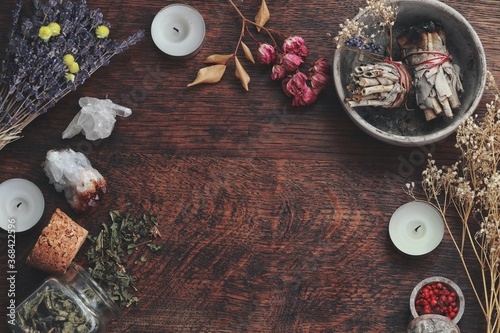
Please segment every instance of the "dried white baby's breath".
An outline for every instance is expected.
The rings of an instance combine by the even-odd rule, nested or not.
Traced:
[[[438,209],[444,217],[448,230],[457,249],[487,322],[487,333],[500,332],[500,272],[499,268],[500,258],[500,174],[499,170],[500,154],[500,91],[491,72],[487,73],[487,89],[493,93],[493,101],[487,103],[485,116],[480,121],[477,115],[469,117],[457,130],[455,147],[459,149],[461,153],[459,160],[452,166],[437,167],[435,160],[429,157],[427,166],[422,173],[422,186],[428,201]],[[469,267],[464,255],[466,245],[470,245],[482,269],[482,281],[474,281],[469,273]],[[451,220],[447,215],[447,209],[451,206],[455,207],[463,226],[461,235],[454,235],[450,226]]]

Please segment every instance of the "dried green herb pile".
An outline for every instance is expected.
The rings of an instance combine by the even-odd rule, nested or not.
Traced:
[[[49,282],[44,288],[39,291],[31,298],[24,302],[22,306],[17,311],[16,320],[18,325],[28,332],[91,332],[96,328],[97,324],[93,316],[86,313],[81,308],[57,283]]]
[[[118,211],[110,211],[111,224],[102,224],[102,228],[100,232],[97,236],[88,236],[88,239],[92,242],[92,246],[87,250],[86,254],[88,262],[88,269],[93,278],[106,290],[107,290],[112,298],[118,305],[127,307],[138,302],[138,298],[135,294],[136,278],[128,273],[126,265],[131,255],[141,247],[146,246],[153,252],[158,252],[162,246],[154,243],[154,239],[161,237],[158,227],[158,223],[156,214],[150,213],[144,214],[140,217],[136,217],[130,214],[122,214]],[[142,263],[147,260],[143,255],[140,259]]]

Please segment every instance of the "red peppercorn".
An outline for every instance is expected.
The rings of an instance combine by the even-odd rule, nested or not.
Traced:
[[[427,314],[439,314],[447,317],[453,319],[456,315],[458,311],[458,301],[456,292],[448,290],[447,286],[441,283],[434,283],[424,286],[419,292],[415,301],[415,305],[418,315]]]

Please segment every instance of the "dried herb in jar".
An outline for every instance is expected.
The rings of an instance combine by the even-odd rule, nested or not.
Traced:
[[[92,332],[97,327],[97,323],[94,317],[83,310],[81,306],[66,292],[56,283],[48,283],[45,287],[35,294],[34,297],[25,302],[16,310],[16,320],[18,326],[28,329],[28,332],[69,332],[73,333],[86,332]]]
[[[127,307],[138,302],[138,297],[134,295],[136,282],[136,278],[128,272],[126,267],[127,257],[143,246],[147,246],[153,252],[159,251],[163,246],[153,243],[153,239],[161,237],[158,227],[158,223],[156,214],[150,213],[144,214],[140,217],[136,217],[130,214],[122,214],[118,211],[110,211],[111,225],[103,224],[102,229],[98,235],[93,237],[88,237],[93,245],[87,250],[86,254],[89,266],[89,271],[93,278],[105,289],[109,292],[113,300],[119,304]],[[141,257],[140,263],[146,261],[146,257]]]

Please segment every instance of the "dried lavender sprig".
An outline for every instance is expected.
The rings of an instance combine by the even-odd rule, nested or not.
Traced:
[[[59,100],[85,81],[100,67],[109,64],[111,57],[124,51],[139,41],[144,35],[144,31],[139,31],[122,42],[106,38],[97,38],[95,31],[100,25],[110,28],[110,24],[103,19],[102,13],[98,10],[89,10],[84,0],[75,3],[61,0],[49,0],[43,4],[40,0],[32,0],[34,14],[28,18],[23,18],[19,24],[19,15],[23,0],[18,0],[13,16],[12,34],[8,44],[0,78],[0,149],[10,142],[18,138],[21,131],[27,124],[51,107]],[[58,23],[62,32],[46,41],[37,36],[40,28],[52,22]],[[68,69],[62,58],[67,54],[72,54],[80,67],[72,80],[67,80]]]

